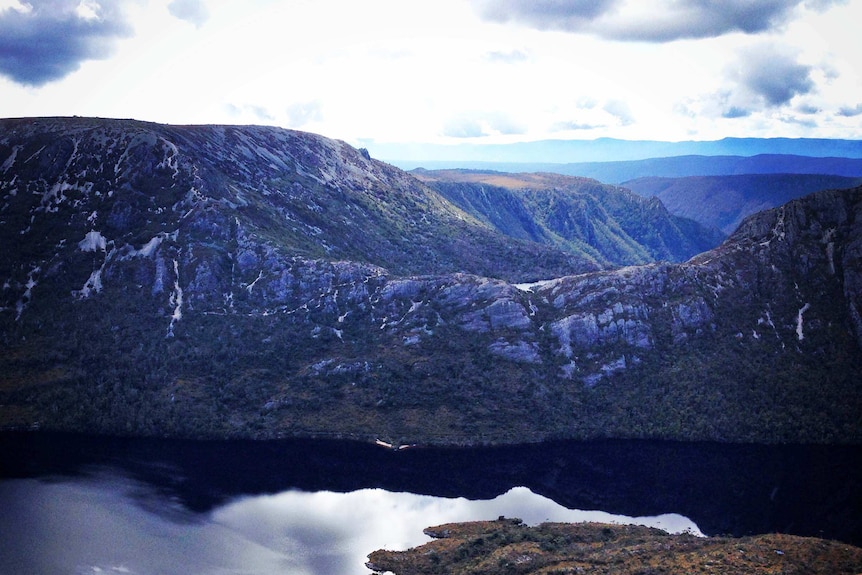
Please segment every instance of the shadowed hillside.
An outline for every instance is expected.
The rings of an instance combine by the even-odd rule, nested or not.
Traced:
[[[659,260],[682,261],[717,245],[725,237],[715,229],[700,225],[692,220],[671,215],[659,201],[643,199],[623,188],[601,184],[594,180],[549,174],[508,174],[495,172],[415,170],[415,174],[459,207],[508,236],[527,239],[577,253],[588,253],[604,266],[641,264]]]
[[[704,176],[680,178],[641,178],[624,182],[623,186],[642,196],[659,198],[671,213],[698,221],[704,225],[716,227],[728,234],[732,233],[744,218],[759,211],[779,206],[792,200],[820,190],[850,188],[862,184],[862,178],[809,174],[747,174],[732,176]]]

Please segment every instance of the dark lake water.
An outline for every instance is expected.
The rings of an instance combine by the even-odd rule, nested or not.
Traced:
[[[190,441],[104,438],[38,433],[1,433],[0,438],[0,575],[109,573],[150,574],[241,574],[342,575],[366,574],[365,555],[379,548],[402,549],[428,541],[421,529],[444,522],[519,517],[532,524],[547,521],[633,522],[707,535],[779,532],[825,537],[862,545],[862,447],[764,446],[638,441],[561,442],[510,447],[458,449],[415,448],[396,452],[364,443],[316,440],[194,442]]]

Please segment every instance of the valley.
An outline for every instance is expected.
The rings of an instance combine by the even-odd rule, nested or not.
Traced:
[[[856,384],[862,363],[860,188],[821,191],[748,217],[725,241],[716,230],[670,214],[660,200],[647,200],[619,187],[566,176],[448,172],[408,174],[343,143],[312,134],[266,127],[176,126],[82,118],[3,120],[0,131],[0,282],[0,339],[0,419],[4,427],[173,437],[334,437],[402,444],[460,445],[612,437],[769,443],[857,443],[862,437],[859,421],[862,393]]]

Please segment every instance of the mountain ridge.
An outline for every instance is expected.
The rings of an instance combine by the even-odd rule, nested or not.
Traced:
[[[646,263],[659,260],[682,261],[718,245],[725,236],[717,230],[705,228],[694,221],[671,215],[660,201],[642,199],[623,188],[605,185],[593,180],[547,173],[525,174],[502,174],[498,172],[415,170],[411,172],[460,208],[507,235],[593,255],[604,267]]]
[[[862,441],[858,418],[862,397],[856,381],[862,362],[861,189],[821,192],[749,218],[720,246],[682,263],[663,262],[605,270],[571,253],[504,236],[462,211],[411,176],[338,142],[310,134],[252,127],[136,128],[141,125],[106,120],[90,140],[63,136],[63,125],[83,126],[96,120],[45,120],[48,130],[34,134],[0,124],[0,233],[6,249],[0,256],[0,422],[5,426],[137,435],[270,438],[288,436],[348,437],[393,443],[515,443],[555,438],[634,437],[714,441],[856,443]]]
[[[374,154],[398,165],[440,161],[556,163],[626,161],[633,161],[680,156],[752,156],[771,154],[822,157],[862,158],[862,140],[794,138],[727,138],[711,141],[680,141],[622,140],[611,138],[600,138],[589,140],[545,140],[499,144],[462,143],[458,144],[398,144],[368,143]],[[421,167],[420,163],[408,167]]]
[[[816,157],[772,154],[752,156],[718,156],[696,155],[651,158],[631,161],[569,162],[550,163],[541,161],[534,162],[478,161],[432,161],[392,162],[399,167],[411,170],[423,168],[440,170],[451,169],[474,170],[485,170],[516,173],[549,172],[596,179],[604,183],[620,185],[624,182],[646,177],[677,178],[699,176],[722,176],[752,174],[815,174],[860,178],[862,174],[862,159],[839,157]]]
[[[732,233],[745,217],[766,209],[777,207],[792,200],[820,190],[857,187],[862,182],[862,178],[853,178],[816,174],[747,174],[727,176],[693,176],[682,178],[645,177],[625,182],[621,185],[644,197],[658,197],[671,213],[693,219],[705,225],[715,226],[728,234]]]

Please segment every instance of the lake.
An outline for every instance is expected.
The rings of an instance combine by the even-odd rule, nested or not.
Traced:
[[[776,531],[838,539],[859,545],[862,540],[862,481],[859,447],[764,446],[638,441],[559,442],[508,447],[443,449],[417,448],[395,451],[365,443],[326,440],[240,441],[191,441],[90,437],[60,434],[7,432],[0,436],[0,574],[218,574],[365,575],[365,555],[378,548],[401,549],[427,542],[424,527],[454,521],[519,517],[532,524],[548,521],[636,522],[676,532],[741,535]]]

